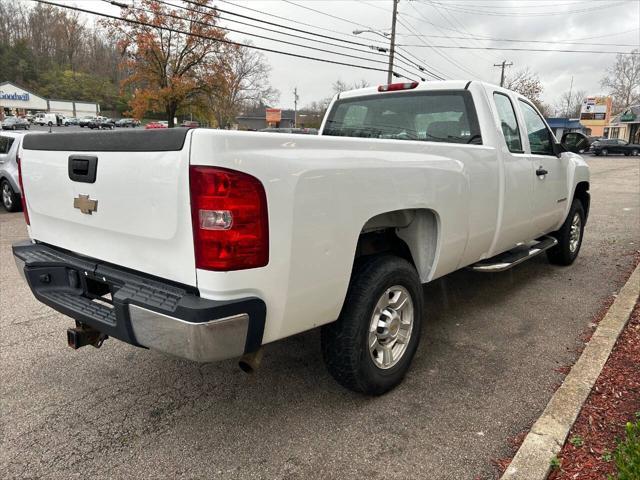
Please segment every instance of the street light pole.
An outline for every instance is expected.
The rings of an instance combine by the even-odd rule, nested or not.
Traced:
[[[397,16],[397,8],[399,0],[393,0],[393,7],[392,22],[390,44],[389,60],[387,80],[387,84],[391,84],[393,79],[393,68],[395,49],[396,22]]]

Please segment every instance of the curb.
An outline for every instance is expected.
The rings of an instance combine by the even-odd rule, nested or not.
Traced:
[[[549,474],[552,458],[559,453],[566,440],[568,434],[613,348],[629,317],[640,294],[640,264],[635,269],[600,323],[580,357],[551,399],[540,417],[533,426],[500,480],[545,480]]]

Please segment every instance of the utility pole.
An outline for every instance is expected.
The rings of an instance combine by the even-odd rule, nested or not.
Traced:
[[[297,90],[297,87],[295,87],[293,91],[294,95],[294,128],[297,128],[297,105],[299,98]]]
[[[389,60],[387,80],[388,84],[392,83],[393,77],[393,68],[395,49],[396,22],[397,16],[397,7],[400,0],[393,0],[392,26],[391,31],[390,43]]]
[[[512,61],[508,63],[504,59],[503,62],[499,64],[495,64],[492,66],[497,67],[501,67],[501,77],[500,86],[502,87],[504,86],[505,74],[505,67],[509,67],[513,65]]]
[[[572,98],[572,91],[573,81],[574,77],[572,75],[571,80],[570,87],[568,96],[567,101],[567,108],[565,113],[565,117],[569,118],[569,111],[571,107]]]

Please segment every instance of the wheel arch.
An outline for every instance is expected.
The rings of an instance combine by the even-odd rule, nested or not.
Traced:
[[[435,262],[438,250],[440,225],[439,215],[434,210],[423,208],[410,208],[381,213],[370,218],[363,226],[360,233],[356,249],[355,261],[365,256],[384,253],[391,253],[407,260],[415,267],[422,283],[429,282],[435,270]]]

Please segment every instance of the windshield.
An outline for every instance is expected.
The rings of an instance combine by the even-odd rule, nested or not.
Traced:
[[[327,120],[323,135],[440,142],[482,144],[481,136],[474,105],[469,91],[453,91],[405,92],[390,94],[383,94],[339,100],[334,105]]]

